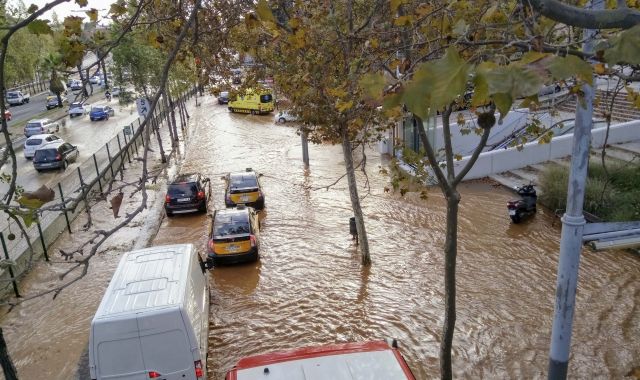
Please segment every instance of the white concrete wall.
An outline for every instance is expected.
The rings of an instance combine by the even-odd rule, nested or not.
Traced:
[[[501,123],[497,123],[492,129],[488,141],[487,146],[491,146],[499,142],[527,124],[533,114],[527,109],[516,109],[508,113]],[[460,132],[462,128],[457,125],[454,117],[452,116],[451,123],[452,146],[454,154],[469,155],[473,152],[479,141],[479,136],[472,131],[470,134],[464,135]],[[436,152],[444,149],[444,137],[442,125],[436,127],[435,136],[435,141],[432,143]],[[537,115],[543,125],[548,126],[552,125],[552,118],[550,114],[546,113],[542,113]],[[473,129],[477,127],[476,118],[469,120],[464,127]],[[496,114],[496,119],[499,119],[499,114]]]
[[[572,151],[573,138],[572,133],[554,138],[547,144],[540,144],[536,142],[525,144],[522,150],[518,151],[516,147],[482,153],[469,173],[465,176],[465,180],[480,178],[490,175],[524,167],[528,165],[541,163],[546,161],[571,155]],[[608,144],[621,143],[640,140],[640,119],[611,126],[608,140]],[[592,129],[592,148],[599,148],[603,146],[606,131],[606,127]],[[456,174],[467,163],[470,157],[468,156],[454,163]]]

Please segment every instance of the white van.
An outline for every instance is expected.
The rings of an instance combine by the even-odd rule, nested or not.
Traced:
[[[122,257],[91,324],[89,347],[89,366],[91,379],[145,380],[149,379],[168,380],[201,380],[206,378],[206,365],[208,330],[209,285],[203,263],[192,244],[180,244],[154,247],[128,252]]]

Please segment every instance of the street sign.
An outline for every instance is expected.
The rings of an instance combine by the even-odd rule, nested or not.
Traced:
[[[137,109],[139,116],[146,118],[148,114],[150,106],[148,99],[144,98],[137,98],[136,103]]]
[[[131,135],[132,133],[132,126],[130,125],[128,125],[124,127],[124,134],[127,135]]]

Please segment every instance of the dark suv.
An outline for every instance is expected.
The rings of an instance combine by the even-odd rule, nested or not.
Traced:
[[[176,212],[188,212],[192,211],[203,212],[207,212],[207,203],[210,197],[210,182],[209,178],[203,178],[198,172],[179,175],[176,180],[168,185],[167,193],[165,199],[165,209],[167,216],[171,217]]]
[[[228,264],[252,261],[258,260],[259,254],[259,220],[257,215],[253,208],[240,205],[237,208],[216,210],[214,213],[208,240],[208,245],[207,266],[210,267],[220,264]]]
[[[262,175],[255,172],[250,168],[247,168],[245,172],[231,173],[227,174],[224,178],[226,182],[225,203],[227,207],[233,207],[239,204],[244,204],[254,208],[257,210],[263,210],[265,203],[265,197],[260,184],[259,179]]]
[[[65,170],[70,162],[75,162],[79,154],[77,147],[68,143],[60,141],[55,141],[46,144],[36,150],[33,159],[33,165],[36,170],[40,172],[40,171],[48,169],[60,169]]]

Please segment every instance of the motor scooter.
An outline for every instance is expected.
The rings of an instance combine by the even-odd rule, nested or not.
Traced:
[[[515,188],[521,199],[508,201],[507,206],[510,218],[512,219],[513,223],[520,223],[525,218],[532,215],[536,212],[537,195],[534,185],[530,184]]]

